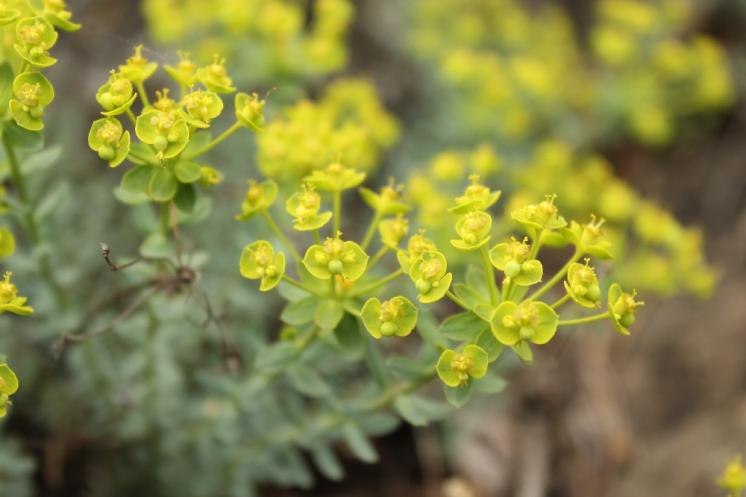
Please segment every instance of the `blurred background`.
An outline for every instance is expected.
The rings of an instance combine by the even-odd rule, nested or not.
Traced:
[[[250,436],[240,417],[212,396],[217,387],[195,370],[221,375],[218,331],[191,325],[177,309],[155,341],[126,330],[53,356],[52,343],[82,316],[55,312],[22,253],[10,259],[21,288],[30,288],[39,319],[2,322],[0,348],[12,358],[24,384],[10,415],[0,426],[0,497],[74,497],[133,495],[250,495],[252,483],[266,496],[678,496],[724,496],[713,482],[731,456],[746,452],[746,115],[746,3],[742,0],[332,0],[70,0],[68,6],[83,29],[62,37],[53,54],[61,61],[50,73],[58,98],[48,113],[47,142],[60,156],[35,182],[41,191],[64,190],[45,227],[59,277],[76,303],[124,288],[129,276],[109,273],[100,259],[98,242],[105,241],[119,254],[135,253],[153,219],[116,201],[112,194],[122,172],[108,170],[86,146],[88,127],[99,111],[93,96],[112,70],[143,42],[147,58],[173,65],[185,49],[203,64],[220,52],[239,89],[268,95],[268,129],[260,138],[234,138],[210,160],[227,178],[217,189],[211,220],[196,227],[190,243],[212,257],[202,266],[204,285],[221,312],[235,354],[255,346],[256,335],[273,336],[279,302],[268,305],[233,275],[239,249],[258,233],[234,222],[249,177],[297,178],[337,153],[352,157],[380,183],[395,175],[422,210],[417,223],[444,234],[444,201],[475,171],[507,194],[507,205],[555,191],[565,212],[604,215],[623,254],[614,275],[637,289],[647,303],[630,338],[601,330],[559,338],[538,352],[534,366],[508,370],[509,386],[503,394],[480,399],[436,425],[414,428],[404,424],[374,442],[382,458],[376,466],[355,462],[339,447],[347,475],[340,483],[319,476],[303,490],[288,488],[280,477],[250,474],[234,487],[219,447]],[[217,411],[204,426],[187,423],[207,406]],[[294,151],[277,150],[290,141]]]

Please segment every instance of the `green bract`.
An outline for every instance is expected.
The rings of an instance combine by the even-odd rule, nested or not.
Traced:
[[[48,67],[54,64],[57,60],[48,54],[48,50],[57,42],[58,35],[54,28],[48,21],[41,17],[26,17],[17,22],[16,29],[16,43],[14,47],[17,53],[26,61],[33,66],[38,67]]]
[[[319,190],[334,192],[339,192],[359,186],[364,180],[366,176],[365,173],[359,172],[353,169],[349,168],[338,162],[331,164],[322,170],[315,170],[303,180],[314,186]]]
[[[410,211],[411,207],[400,200],[400,188],[395,187],[392,181],[390,184],[381,188],[379,194],[365,187],[358,189],[364,201],[376,212],[380,215],[391,215],[404,214]]]
[[[514,283],[518,285],[527,286],[533,285],[541,281],[543,273],[543,268],[541,262],[535,259],[528,260],[527,258],[530,252],[530,248],[525,239],[520,243],[513,237],[510,241],[501,243],[496,245],[491,249],[489,254],[490,260],[493,266],[504,273],[506,277],[511,278]]]
[[[456,231],[462,239],[458,240],[451,240],[451,244],[456,248],[462,250],[474,250],[479,248],[488,242],[491,236],[492,218],[488,213],[481,211],[474,211],[466,214],[461,217],[456,224]]]
[[[440,356],[436,366],[436,370],[438,375],[445,384],[450,387],[457,387],[465,385],[472,379],[478,379],[483,377],[486,373],[488,365],[488,355],[482,348],[476,345],[471,344],[465,346],[462,352],[449,349],[443,351]]]
[[[16,21],[20,15],[20,11],[16,9],[10,8],[3,3],[0,3],[0,27],[5,26],[12,23]]]
[[[303,259],[303,265],[315,277],[321,279],[329,279],[334,275],[342,275],[346,280],[353,281],[358,279],[364,274],[369,257],[357,243],[350,241],[344,241],[338,238],[328,238],[321,244],[315,244],[308,248]]]
[[[304,189],[291,195],[286,202],[286,210],[294,219],[293,226],[296,230],[303,231],[307,231],[319,229],[328,223],[332,216],[330,211],[319,213],[321,206],[321,196],[310,187],[304,185]]]
[[[501,191],[490,191],[490,189],[479,182],[480,176],[476,174],[469,176],[471,184],[465,188],[463,195],[456,198],[456,205],[448,210],[457,214],[464,214],[473,211],[485,211],[497,202],[501,195]]]
[[[0,313],[8,312],[19,315],[27,315],[33,313],[33,308],[25,305],[27,298],[18,295],[17,287],[10,281],[12,274],[11,272],[5,272],[2,282],[0,280]]]
[[[589,265],[589,260],[586,258],[586,264],[572,263],[568,270],[567,278],[564,283],[566,291],[575,302],[582,306],[591,308],[600,307],[601,293],[599,282],[595,272],[594,268]]]
[[[391,218],[382,220],[379,225],[379,233],[382,244],[390,249],[395,250],[397,249],[399,244],[408,232],[409,226],[408,220],[400,214],[395,218]]]
[[[0,259],[6,258],[11,255],[15,252],[16,244],[14,235],[8,227],[2,226],[0,229]]]
[[[19,381],[15,374],[8,365],[3,363],[4,364],[0,364],[0,418],[4,417],[7,413],[7,409],[10,404],[9,397],[15,393],[16,393],[19,387]]]
[[[523,341],[529,341],[540,346],[550,341],[556,333],[559,319],[557,313],[549,306],[543,302],[525,301],[519,304],[512,302],[504,302],[498,305],[490,321],[492,333],[499,342],[505,345],[514,346]]]
[[[40,72],[30,71],[19,74],[13,81],[13,92],[14,98],[10,100],[10,113],[18,125],[26,129],[37,131],[45,128],[42,120],[44,109],[54,98],[54,90],[51,84]]]
[[[573,220],[568,228],[564,230],[565,237],[583,252],[603,259],[612,259],[611,242],[605,237],[601,231],[601,226],[605,223],[604,219],[597,220],[592,214],[590,223],[581,225]]]
[[[223,109],[223,102],[219,96],[214,92],[201,90],[196,90],[188,93],[184,96],[181,103],[186,113],[189,124],[199,128],[207,128],[212,120],[218,117],[221,113]]]
[[[135,47],[135,52],[131,57],[127,59],[126,64],[119,66],[119,70],[123,77],[136,84],[141,84],[146,80],[151,77],[158,67],[158,64],[149,60],[142,56],[143,45],[139,45]]]
[[[267,180],[259,184],[254,180],[248,180],[248,188],[241,206],[241,213],[235,217],[238,220],[247,220],[256,214],[269,208],[275,201],[277,196],[278,190],[277,184],[271,180]]]
[[[231,93],[236,90],[232,85],[232,79],[229,77],[225,68],[225,60],[215,56],[213,63],[197,70],[197,79],[209,90],[218,93]]]
[[[130,147],[130,136],[129,132],[124,130],[121,124],[116,118],[111,117],[107,117],[94,121],[89,132],[88,141],[90,148],[97,152],[100,158],[108,162],[110,167],[115,167],[122,163],[128,155]]]
[[[425,251],[413,262],[409,271],[409,276],[415,284],[418,294],[418,300],[423,303],[432,303],[444,297],[450,286],[452,279],[452,274],[447,272],[447,264],[445,256],[441,252],[435,251]]]
[[[96,99],[99,104],[105,110],[101,113],[106,116],[115,116],[126,112],[136,100],[137,96],[134,92],[132,82],[124,77],[121,73],[112,71],[108,81],[97,90]]]
[[[258,94],[254,93],[250,95],[245,93],[238,93],[235,98],[235,111],[237,120],[245,126],[257,131],[263,130],[265,122],[264,117],[264,110],[265,100],[259,98]]]
[[[174,112],[148,108],[137,118],[135,128],[136,135],[142,142],[154,146],[159,156],[166,159],[175,157],[185,149],[190,137],[189,127],[185,119]]]
[[[261,279],[260,291],[268,291],[275,287],[281,280],[284,274],[285,268],[285,258],[282,252],[275,253],[274,249],[269,242],[261,240],[245,246],[242,252],[240,262],[240,272],[242,276],[248,279]]]
[[[187,53],[183,52],[179,52],[180,61],[175,66],[165,65],[164,68],[169,75],[183,88],[189,88],[197,82],[197,67],[195,63],[191,61]]]
[[[614,283],[610,287],[608,293],[608,304],[609,314],[618,332],[625,335],[630,335],[628,328],[635,322],[635,315],[637,307],[643,306],[645,302],[635,301],[636,292],[628,293],[624,292],[619,284]]]
[[[547,229],[549,230],[563,228],[567,224],[564,218],[560,216],[557,207],[553,204],[556,196],[550,195],[543,201],[538,204],[526,206],[513,211],[510,216],[529,230],[542,230]]]
[[[66,9],[66,4],[64,0],[44,0],[43,17],[53,25],[65,31],[72,32],[77,31],[82,26],[79,24],[71,21],[72,13]]]
[[[361,311],[361,318],[365,327],[370,334],[375,338],[387,337],[396,335],[401,337],[409,335],[416,326],[418,314],[418,310],[412,302],[403,296],[397,296],[383,302],[376,298],[371,298],[367,300]]]

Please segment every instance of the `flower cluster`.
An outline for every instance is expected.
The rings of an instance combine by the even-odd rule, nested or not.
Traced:
[[[411,202],[419,207],[418,223],[429,229],[433,237],[440,242],[452,238],[451,223],[455,218],[443,215],[460,182],[470,175],[478,174],[487,181],[501,180],[503,168],[521,166],[512,177],[512,194],[507,198],[508,212],[539,200],[546,191],[557,192],[557,205],[571,216],[583,216],[588,212],[597,212],[601,217],[591,219],[584,229],[580,223],[570,221],[567,234],[574,242],[584,245],[589,255],[600,257],[615,256],[612,277],[624,285],[634,285],[646,291],[667,295],[677,292],[689,292],[704,296],[710,293],[717,278],[716,271],[705,262],[701,236],[698,230],[682,226],[673,216],[650,200],[644,199],[622,180],[614,177],[612,167],[600,156],[575,154],[569,145],[559,140],[548,140],[537,144],[528,160],[520,159],[517,163],[511,158],[499,156],[491,147],[484,145],[465,151],[446,151],[434,157],[425,171],[413,173],[408,182],[408,196]],[[499,250],[515,252],[517,257],[528,249],[519,247],[524,240],[516,240]],[[499,230],[512,221],[507,215],[492,221]],[[446,253],[455,263],[459,255]],[[597,237],[602,230],[605,237]],[[496,254],[500,259],[507,255]]]
[[[343,79],[335,81],[328,86],[317,102],[303,99],[285,109],[267,125],[265,131],[257,138],[259,170],[266,176],[281,181],[295,183],[313,170],[325,167],[329,162],[339,159],[356,164],[359,169],[371,172],[379,161],[380,154],[395,143],[400,130],[397,121],[382,106],[374,87],[364,80]],[[292,143],[292,148],[286,145]]]
[[[345,37],[353,15],[353,3],[348,0],[295,1],[287,0],[220,0],[209,2],[198,0],[145,0],[143,10],[149,31],[158,42],[190,48],[198,59],[209,57],[215,52],[224,53],[247,70],[237,76],[243,81],[249,80],[253,83],[276,83],[279,77],[301,79],[322,76],[341,68],[347,61]],[[310,10],[312,22],[309,27],[306,20]]]
[[[270,213],[278,198],[278,186],[271,180],[250,183],[238,220],[263,218],[282,246],[263,239],[246,245],[240,258],[240,273],[247,279],[260,281],[260,291],[268,291],[280,285],[283,295],[293,295],[280,317],[306,337],[316,329],[341,336],[348,318],[358,320],[374,341],[390,337],[407,337],[416,330],[424,340],[434,342],[436,355],[427,356],[421,370],[441,377],[449,402],[459,406],[468,400],[473,386],[480,391],[494,390],[497,361],[505,347],[512,349],[523,361],[532,362],[533,348],[551,342],[559,329],[604,320],[610,322],[618,332],[627,335],[641,304],[634,291],[626,291],[618,284],[600,280],[590,258],[607,260],[611,257],[602,220],[593,217],[587,222],[568,221],[559,213],[555,195],[548,195],[543,201],[513,209],[509,216],[524,235],[497,239],[491,212],[501,193],[490,189],[474,174],[462,194],[452,197],[451,213],[458,216],[451,228],[457,236],[449,245],[478,264],[469,266],[463,281],[457,283],[445,253],[423,232],[413,233],[404,244],[409,228],[407,216],[411,208],[402,198],[402,189],[391,182],[377,192],[360,186],[366,175],[336,161],[305,176],[300,190],[289,197],[285,206],[296,235],[288,235]],[[373,212],[371,223],[358,242],[342,234],[342,193],[355,187]],[[420,316],[429,312],[424,306],[449,300],[462,310],[448,317],[433,336],[420,325]],[[544,266],[538,256],[544,246],[572,246],[574,250],[566,263],[549,278],[544,278]],[[292,240],[310,231],[314,241],[299,251]],[[394,261],[384,262],[387,254],[397,255],[390,273],[379,275],[379,268]],[[411,285],[392,286],[393,295],[386,288],[401,277],[409,280]],[[378,232],[380,248],[369,253]],[[584,309],[597,309],[596,314],[577,315]],[[553,301],[541,300],[551,293],[558,293]],[[285,264],[285,252],[295,264]],[[324,200],[329,202],[332,210],[324,210]]]
[[[237,92],[225,67],[225,60],[217,56],[207,65],[199,67],[183,52],[178,63],[164,67],[174,83],[174,90],[178,92],[178,100],[172,97],[172,88],[157,90],[152,101],[144,85],[158,69],[158,64],[147,59],[143,54],[143,46],[138,46],[127,62],[111,72],[107,82],[99,88],[96,98],[102,109],[102,118],[93,122],[88,136],[89,146],[111,167],[116,167],[127,160],[134,166],[124,174],[117,195],[120,200],[130,203],[142,203],[150,200],[162,203],[173,203],[184,213],[192,212],[197,199],[196,185],[208,188],[221,181],[222,175],[214,167],[196,161],[203,155],[237,131],[243,128],[259,132],[264,128],[263,101],[257,94],[237,93],[234,98],[235,108],[234,123],[222,133],[214,137],[210,131],[212,124],[224,111],[224,96]],[[136,115],[133,109],[137,106],[140,110]]]
[[[550,2],[534,9],[516,0],[478,0],[465,4],[456,0],[433,2],[423,0],[414,3],[414,27],[410,41],[416,54],[434,64],[452,105],[442,111],[450,123],[458,115],[462,130],[470,134],[489,134],[514,143],[532,140],[535,135],[548,129],[556,136],[564,136],[568,121],[589,137],[613,136],[623,129],[647,145],[667,144],[674,138],[678,120],[691,114],[723,109],[733,102],[735,93],[723,47],[705,34],[686,35],[692,23],[691,11],[697,3],[690,0],[604,0],[596,3],[588,50],[582,48],[568,16]],[[567,79],[568,70],[577,76]]]
[[[0,26],[5,28],[7,49],[4,53],[2,69],[0,76],[4,87],[9,89],[2,94],[5,119],[12,118],[19,127],[32,131],[41,131],[44,127],[43,117],[45,108],[54,100],[54,87],[41,72],[56,63],[56,59],[49,54],[59,38],[57,30],[76,31],[80,26],[70,21],[71,13],[67,11],[64,0],[56,1],[45,1],[41,8],[37,8],[29,2],[0,2]]]

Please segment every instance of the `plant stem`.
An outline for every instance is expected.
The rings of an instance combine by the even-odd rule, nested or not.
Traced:
[[[609,311],[603,313],[586,317],[567,320],[563,320],[558,322],[558,326],[569,326],[583,324],[597,321],[605,319],[610,317]]]
[[[366,363],[374,379],[380,388],[386,388],[389,383],[389,375],[382,355],[380,350],[372,337],[361,331],[364,335],[364,355]]]
[[[576,248],[576,249],[573,255],[566,263],[549,281],[530,296],[529,295],[528,300],[534,300],[548,292],[554,285],[562,279],[572,263],[577,261],[582,255],[582,250]]]
[[[550,308],[556,309],[566,302],[570,299],[570,294],[565,293],[565,295],[549,306],[552,307]]]
[[[333,230],[332,237],[336,238],[340,230],[341,222],[340,218],[341,214],[341,192],[337,190],[333,192]]]
[[[384,246],[371,258],[368,264],[367,270],[370,271],[380,260],[388,251],[390,247]]]
[[[146,91],[144,87],[144,85],[142,81],[135,83],[136,88],[139,94],[143,104],[146,107],[150,107],[151,105]]]
[[[491,304],[496,305],[499,301],[499,299],[494,270],[492,265],[489,259],[489,255],[487,251],[487,245],[485,244],[480,247],[480,253],[482,262],[484,269],[490,296]]]
[[[209,151],[221,143],[228,138],[243,126],[240,122],[236,121],[234,124],[217,137],[207,144],[201,148],[195,151],[190,152],[189,154],[185,154],[185,158],[190,159],[200,156]]]
[[[283,274],[282,279],[289,284],[306,292],[321,297],[325,297],[325,295],[317,290],[312,288],[300,281],[294,279],[286,274]]]
[[[352,294],[351,296],[356,296],[368,293],[388,283],[403,274],[403,269],[400,268],[396,271],[383,278],[380,279],[375,282],[370,284],[367,286],[360,289]]]
[[[40,242],[39,229],[35,219],[29,195],[19,162],[12,146],[7,140],[7,136],[3,133],[2,142],[9,166],[12,180],[18,191],[19,198],[21,202],[22,216],[27,229],[30,243],[32,247],[38,246]],[[38,256],[38,269],[40,274],[51,290],[59,306],[65,308],[67,305],[67,297],[62,287],[56,278],[50,262],[49,254],[45,253]]]
[[[128,108],[126,111],[126,114],[130,120],[133,126],[137,125],[136,124],[136,118],[131,109]]]
[[[361,243],[361,247],[366,250],[372,240],[378,226],[383,216],[381,212],[377,210],[374,215]]]
[[[267,210],[262,210],[260,214],[265,220],[271,229],[274,233],[280,240],[298,264],[300,264],[302,259],[297,251],[290,241],[275,222],[271,215]]]
[[[446,292],[446,296],[449,298],[455,303],[461,307],[466,310],[470,310],[470,308],[462,300],[449,290]]]
[[[169,202],[160,203],[160,230],[163,237],[168,240],[171,234],[171,225],[170,200]]]
[[[317,229],[313,230],[313,234],[315,242],[319,244],[321,243],[321,239],[320,236],[319,231],[320,230]]]

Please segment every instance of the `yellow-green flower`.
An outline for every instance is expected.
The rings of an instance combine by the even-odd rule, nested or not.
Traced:
[[[41,17],[27,17],[20,20],[16,25],[16,42],[14,45],[15,50],[22,58],[33,66],[38,67],[48,67],[54,64],[57,60],[48,54],[48,50],[57,42],[58,35],[54,28],[48,21]]]
[[[401,186],[395,186],[392,178],[388,185],[381,188],[379,193],[363,187],[359,189],[360,194],[365,202],[369,206],[380,215],[389,215],[404,214],[410,211],[411,207],[401,201]]]
[[[541,281],[543,274],[543,267],[540,261],[536,259],[527,259],[531,249],[525,237],[522,242],[518,242],[514,237],[510,241],[497,244],[490,250],[489,257],[493,266],[504,273],[508,277],[517,285],[526,286],[533,285]]]
[[[409,224],[406,218],[401,213],[394,218],[385,219],[380,222],[378,229],[382,244],[390,249],[395,250],[397,249],[399,244],[409,231]]]
[[[481,211],[472,211],[462,216],[457,222],[455,227],[456,231],[461,238],[460,240],[451,240],[451,244],[456,248],[460,250],[474,250],[479,248],[488,242],[491,236],[492,218],[488,213]]]
[[[139,84],[151,77],[158,67],[158,64],[150,61],[146,58],[142,56],[143,45],[139,45],[135,47],[135,52],[131,57],[127,59],[125,64],[119,66],[120,73],[127,79],[136,84]]]
[[[418,292],[418,300],[423,303],[432,303],[444,297],[450,286],[452,279],[452,273],[447,272],[447,262],[445,257],[441,252],[435,251],[425,251],[412,263],[409,274]]]
[[[44,113],[44,108],[51,103],[54,98],[54,89],[50,82],[40,73],[35,71],[29,71],[19,74],[13,81],[13,97],[10,101],[10,113],[18,125],[29,130],[38,131],[44,128],[44,124],[42,120]]]
[[[356,281],[364,274],[369,257],[359,245],[351,241],[343,241],[338,236],[334,238],[328,238],[321,244],[315,244],[308,248],[303,259],[303,265],[314,277],[325,280],[339,274],[349,281]]]
[[[238,93],[235,98],[235,107],[236,117],[239,122],[245,126],[256,131],[262,131],[265,123],[264,112],[264,107],[266,103],[266,99],[260,99],[257,93],[248,94],[244,93]]]
[[[624,292],[619,284],[611,284],[608,293],[608,309],[616,330],[620,333],[626,335],[630,334],[628,329],[635,321],[635,315],[637,307],[643,306],[645,302],[635,301],[636,293],[634,290],[630,293]]]
[[[110,167],[115,167],[121,164],[126,158],[130,149],[130,136],[129,132],[124,130],[121,124],[116,118],[111,117],[107,117],[94,121],[89,132],[88,140],[89,146],[92,150],[96,151],[101,159],[107,161]]]
[[[397,296],[383,302],[376,298],[371,298],[366,301],[361,311],[361,319],[368,332],[375,338],[388,337],[396,335],[401,337],[409,335],[416,326],[418,314],[418,310],[412,302],[403,296]]]
[[[104,110],[103,115],[108,116],[115,116],[126,112],[131,106],[137,97],[131,81],[127,79],[119,72],[112,71],[108,81],[97,90],[96,99],[99,104]]]
[[[732,496],[739,496],[744,489],[746,489],[746,468],[742,463],[740,457],[734,457],[728,464],[722,473],[716,481],[717,485],[726,490],[729,491]]]
[[[417,260],[425,251],[436,251],[437,249],[434,241],[424,236],[424,230],[420,230],[417,234],[411,236],[408,242],[406,251],[402,250],[397,251],[397,258],[403,270],[408,274],[411,268],[413,262]]]
[[[223,178],[222,173],[215,168],[207,165],[202,165],[199,170],[200,175],[199,180],[200,185],[206,188],[212,187],[222,182]],[[238,216],[237,219],[241,219]]]
[[[344,165],[339,162],[335,162],[320,170],[315,170],[303,180],[322,191],[339,192],[359,186],[364,180],[366,176],[365,173],[357,171]]]
[[[72,13],[67,10],[66,2],[63,0],[44,0],[43,17],[53,25],[65,31],[72,32],[77,31],[82,26],[79,24],[71,21]]]
[[[584,307],[594,308],[600,306],[601,292],[599,282],[596,274],[594,268],[589,265],[589,259],[586,259],[586,264],[572,263],[568,269],[567,277],[564,283],[566,291],[575,302]]]
[[[492,191],[486,186],[480,183],[480,175],[474,174],[469,177],[471,184],[465,188],[463,195],[456,198],[456,205],[448,210],[457,214],[464,214],[473,211],[484,211],[488,209],[498,201],[501,195],[501,191]]]
[[[175,157],[182,152],[188,143],[190,135],[189,126],[184,118],[179,116],[175,111],[160,110],[156,108],[146,108],[136,121],[135,130],[137,137],[144,143],[151,145],[156,149],[159,156],[166,159]]]
[[[191,61],[188,53],[179,51],[178,54],[180,58],[179,62],[174,66],[164,65],[164,68],[169,75],[183,88],[189,88],[197,82],[197,67],[195,63]]]
[[[0,418],[4,417],[7,413],[8,406],[11,404],[9,397],[18,391],[19,385],[19,381],[15,374],[7,364],[0,364]]]
[[[221,113],[223,109],[223,100],[215,93],[210,91],[198,90],[187,93],[182,99],[181,104],[187,116],[190,125],[200,128],[207,128],[212,120],[218,117]]]
[[[319,213],[321,206],[321,196],[314,190],[312,186],[304,185],[302,191],[297,192],[290,196],[286,202],[286,210],[294,219],[293,225],[294,229],[301,231],[308,231],[318,229],[328,223],[332,216],[332,212],[328,211]]]
[[[443,351],[436,365],[436,370],[441,380],[449,387],[457,387],[465,385],[472,379],[478,379],[483,377],[486,373],[488,366],[488,354],[481,347],[471,344],[464,347],[462,353],[449,349]]]
[[[511,217],[528,229],[534,230],[555,229],[563,228],[567,224],[564,218],[560,216],[557,208],[554,202],[556,195],[548,195],[546,199],[538,204],[529,205],[515,210],[511,213]]]
[[[606,238],[601,230],[602,225],[605,223],[605,219],[597,219],[595,215],[591,215],[591,222],[581,225],[575,221],[571,221],[570,226],[564,232],[567,239],[578,247],[582,252],[604,259],[612,259],[611,242]]]
[[[236,89],[232,86],[233,82],[227,73],[225,66],[225,59],[215,55],[212,63],[205,67],[197,69],[197,79],[209,90],[218,93],[233,93]]]
[[[260,291],[266,292],[275,287],[281,280],[284,274],[285,268],[285,255],[281,252],[275,252],[271,244],[263,239],[252,243],[245,246],[242,252],[240,262],[240,272],[243,277],[254,280],[257,279],[261,280],[260,287]]]
[[[0,280],[0,313],[9,312],[19,315],[27,315],[33,313],[33,308],[25,305],[27,299],[26,297],[18,296],[18,288],[10,281],[12,274],[11,272],[5,272],[2,282]]]
[[[526,301],[519,304],[509,301],[501,303],[495,310],[490,321],[492,333],[499,342],[505,345],[514,346],[523,341],[527,341],[539,345],[549,342],[556,333],[559,319],[555,311],[548,305],[542,302]]]
[[[250,219],[253,215],[266,210],[275,202],[277,196],[278,190],[277,184],[273,181],[269,180],[259,183],[252,179],[248,181],[248,188],[241,206],[241,213],[235,218],[242,221]]]

